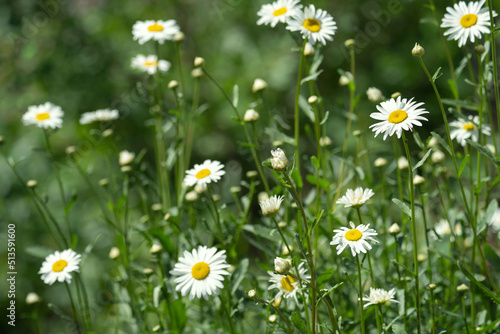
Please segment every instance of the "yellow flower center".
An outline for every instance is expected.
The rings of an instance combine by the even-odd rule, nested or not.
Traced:
[[[208,169],[203,169],[199,171],[195,176],[197,179],[202,179],[210,175],[211,173],[212,172]]]
[[[345,238],[350,241],[356,241],[362,238],[362,234],[359,230],[355,229],[352,229],[345,233]]]
[[[397,124],[402,122],[408,118],[408,114],[403,110],[399,109],[400,110],[393,111],[389,116],[388,121],[392,123]]]
[[[312,32],[317,32],[321,29],[321,25],[319,21],[315,19],[306,19],[303,23],[303,27],[307,29]]]
[[[164,27],[160,25],[155,22],[153,25],[148,26],[148,31],[153,32],[158,32],[163,31]]]
[[[463,124],[463,129],[467,131],[473,131],[475,127],[473,123],[468,123],[464,125]]]
[[[461,18],[460,23],[464,28],[468,28],[475,25],[477,22],[478,17],[474,14],[466,14]]]
[[[39,121],[43,121],[49,119],[50,117],[49,113],[45,113],[47,112],[44,113],[40,113],[35,116],[36,120]]]
[[[144,65],[147,66],[158,66],[158,61],[153,61],[149,62],[148,61],[144,62]]]
[[[62,259],[55,262],[52,267],[52,271],[55,272],[59,272],[63,271],[63,270],[68,264],[66,260],[65,260]]]
[[[198,280],[202,280],[206,278],[210,272],[210,268],[208,264],[204,262],[197,262],[193,267],[191,272],[193,277],[194,278]]]
[[[283,7],[278,9],[273,12],[273,16],[278,17],[276,16],[280,16],[286,13],[287,13],[287,8],[285,7]]]
[[[289,275],[285,275],[281,280],[281,282],[283,289],[290,292],[294,290],[295,288],[293,285],[297,280],[293,277]]]

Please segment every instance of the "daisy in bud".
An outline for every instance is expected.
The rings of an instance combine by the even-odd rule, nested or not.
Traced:
[[[132,29],[133,39],[138,41],[141,45],[145,43],[150,40],[154,40],[161,44],[163,44],[165,40],[174,40],[174,35],[180,32],[180,29],[175,20],[169,20],[165,21],[157,20],[147,20],[145,21],[138,21],[133,25]]]
[[[382,101],[383,99],[383,94],[381,90],[375,87],[370,87],[366,92],[367,97],[370,101],[374,103],[378,103]]]
[[[363,301],[368,302],[368,303],[364,305],[364,309],[365,308],[371,305],[384,304],[394,302],[399,303],[398,301],[394,299],[394,297],[396,293],[395,289],[390,289],[392,290],[387,291],[383,289],[375,289],[371,287],[370,288],[370,295],[368,296],[363,297]]]
[[[337,29],[336,22],[334,21],[332,16],[322,9],[316,9],[314,5],[309,5],[302,10],[298,10],[289,21],[288,24],[287,29],[291,31],[299,31],[303,37],[308,39],[312,44],[319,42],[325,45],[327,40],[332,41]]]
[[[340,204],[344,204],[345,207],[349,207],[358,208],[364,205],[364,203],[374,195],[374,192],[368,188],[364,189],[361,187],[359,187],[354,190],[350,189],[347,189],[346,194],[342,197],[335,203]]]
[[[118,110],[112,109],[114,110],[108,109],[101,109],[91,112],[87,112],[82,114],[79,121],[82,125],[98,122],[105,122],[114,120],[118,119],[119,115],[119,114]]]
[[[278,23],[286,23],[290,17],[297,13],[297,11],[303,6],[297,5],[299,2],[299,0],[278,0],[270,4],[266,4],[261,7],[257,14],[261,18],[257,21],[257,25],[269,25],[274,28]]]
[[[164,73],[169,71],[171,65],[169,61],[163,60],[158,60],[158,57],[155,55],[151,55],[145,56],[140,54],[132,59],[131,63],[131,67],[133,68],[152,75],[159,71]]]
[[[184,179],[184,183],[189,187],[194,185],[199,184],[203,186],[209,183],[214,182],[218,182],[225,173],[223,169],[225,166],[218,161],[205,160],[201,165],[195,164],[194,168],[186,171],[186,175]]]
[[[133,162],[135,158],[135,153],[127,151],[128,150],[124,150],[119,153],[119,163],[122,167],[123,166],[127,165]]]
[[[224,280],[223,275],[231,275],[225,269],[231,266],[226,263],[225,250],[219,251],[214,247],[210,248],[203,246],[199,246],[190,252],[184,251],[183,257],[179,257],[179,262],[175,264],[174,269],[170,271],[170,275],[179,276],[173,281],[177,284],[176,291],[180,291],[184,297],[189,293],[190,299],[199,298],[203,297],[208,300],[208,295],[217,294],[217,290],[223,287],[222,281]]]
[[[335,235],[330,243],[332,245],[337,245],[337,255],[341,254],[344,249],[348,246],[351,248],[351,252],[353,257],[360,253],[366,253],[367,251],[372,249],[372,246],[367,242],[370,241],[378,243],[378,241],[372,237],[379,234],[373,229],[369,229],[369,224],[365,226],[366,225],[361,224],[356,227],[354,223],[350,222],[351,229],[345,227],[341,227],[341,229],[334,230]]]
[[[272,215],[279,211],[280,207],[281,204],[284,199],[284,196],[279,196],[275,195],[263,200],[260,200],[259,202],[263,215],[268,216]]]
[[[38,127],[46,129],[51,128],[53,129],[62,127],[63,120],[62,119],[64,113],[60,107],[53,104],[49,102],[45,102],[47,103],[36,106],[29,106],[27,112],[23,115],[22,120],[24,125],[37,125]]]
[[[306,280],[310,279],[310,276],[306,275],[306,269],[302,267],[304,267],[304,261],[298,267],[299,274],[298,276],[294,268],[291,272],[286,275],[281,274],[277,274],[270,271],[267,272],[271,276],[269,281],[271,284],[267,290],[278,289],[280,290],[274,298],[276,300],[283,296],[284,298],[288,298],[293,297],[298,304],[297,293],[300,289],[299,275],[302,280]]]
[[[413,101],[413,98],[409,100],[398,97],[396,100],[392,98],[377,105],[378,112],[370,114],[370,117],[380,121],[380,122],[370,126],[375,133],[375,138],[379,133],[384,133],[384,140],[389,136],[396,134],[398,138],[400,138],[403,130],[408,131],[412,131],[414,125],[422,126],[421,120],[428,120],[420,115],[428,113],[424,108],[418,108],[424,104]]]
[[[286,168],[288,164],[288,160],[285,154],[281,148],[277,148],[276,150],[271,150],[271,153],[273,157],[270,159],[271,161],[272,168],[277,171],[284,171]]]
[[[446,7],[447,12],[444,17],[441,24],[441,28],[450,28],[444,32],[444,36],[449,36],[447,40],[454,40],[458,41],[458,46],[461,47],[465,45],[469,41],[474,44],[476,38],[480,39],[483,34],[490,34],[490,17],[488,7],[481,8],[487,0],[482,0],[480,1],[467,3],[462,1],[455,3],[453,7]],[[493,16],[497,16],[497,13],[493,11]]]
[[[478,128],[479,120],[479,116],[475,116],[469,115],[467,120],[463,119],[459,119],[448,124],[454,129],[450,132],[451,139],[456,139],[461,146],[465,147],[467,143],[465,139],[469,139],[475,142],[479,141],[478,140],[479,134],[479,126]],[[489,136],[491,133],[491,129],[489,125],[483,124],[482,127],[482,134]]]
[[[274,263],[275,272],[279,274],[286,275],[290,270],[292,266],[292,263],[290,259],[284,259],[280,257],[276,257],[278,258],[275,258]]]
[[[47,284],[51,285],[56,281],[60,282],[64,282],[71,283],[72,278],[71,273],[76,271],[77,273],[79,270],[79,264],[81,260],[81,255],[75,252],[71,249],[67,249],[62,252],[57,251],[53,254],[47,256],[45,260],[42,264],[42,266],[38,273],[41,274],[41,279]]]

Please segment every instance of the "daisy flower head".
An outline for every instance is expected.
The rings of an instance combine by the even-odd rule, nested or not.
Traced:
[[[71,283],[72,275],[71,277],[71,272],[79,272],[79,264],[81,260],[81,255],[76,253],[72,249],[68,249],[61,252],[57,251],[54,253],[46,257],[45,261],[42,264],[42,266],[38,273],[41,274],[41,279],[47,284],[52,285],[55,281]]]
[[[450,123],[450,127],[455,128],[450,132],[451,139],[456,139],[461,146],[465,147],[467,143],[465,139],[470,139],[475,142],[479,141],[478,140],[479,134],[479,126],[478,128],[479,120],[479,116],[475,116],[469,115],[467,120],[463,119],[459,119]],[[483,124],[482,127],[482,133],[489,136],[491,133],[491,129],[489,125]]]
[[[205,160],[201,165],[195,164],[194,168],[186,171],[186,175],[184,181],[187,187],[199,184],[203,186],[209,183],[218,181],[225,173],[223,169],[225,166],[218,161]]]
[[[448,40],[457,40],[459,48],[465,45],[468,40],[474,44],[476,38],[480,39],[483,33],[488,35],[490,32],[490,17],[488,7],[481,8],[487,0],[483,0],[479,1],[466,3],[462,1],[455,3],[453,7],[446,7],[447,12],[442,20],[441,27],[444,28],[449,28],[443,35],[448,36]],[[493,11],[493,16],[497,16],[497,13]]]
[[[408,131],[412,131],[414,125],[422,126],[421,120],[428,120],[421,115],[429,112],[424,109],[418,107],[423,106],[424,102],[418,103],[412,100],[414,99],[407,100],[406,98],[402,99],[400,95],[396,100],[392,98],[377,105],[378,112],[370,114],[370,117],[380,121],[380,122],[370,126],[375,133],[375,138],[379,133],[384,133],[383,141],[384,140],[395,133],[399,139],[400,138],[403,130]]]
[[[288,298],[293,297],[298,304],[297,296],[297,292],[300,291],[300,284],[299,279],[306,280],[310,279],[310,275],[306,275],[306,271],[307,271],[304,267],[304,261],[298,265],[298,276],[295,269],[291,270],[291,272],[286,275],[279,274],[269,271],[267,272],[270,276],[269,282],[272,284],[268,288],[268,290],[279,289],[278,293],[275,295],[274,299],[278,301],[281,297]]]
[[[265,216],[269,216],[275,214],[280,208],[280,206],[284,199],[284,195],[280,196],[275,195],[260,201],[259,200],[259,204],[261,208],[262,212]]]
[[[361,187],[359,187],[354,190],[350,189],[347,189],[346,194],[342,197],[335,203],[340,204],[344,204],[344,207],[349,207],[358,208],[364,205],[364,203],[374,195],[374,192],[368,188],[364,189]]]
[[[364,305],[364,309],[365,308],[371,305],[384,304],[389,304],[392,302],[400,303],[398,301],[394,299],[394,297],[396,293],[395,289],[390,289],[392,290],[387,291],[383,289],[375,289],[371,287],[370,288],[370,295],[368,296],[363,297],[363,301],[368,302],[368,303]]]
[[[158,60],[157,55],[151,55],[145,56],[140,54],[132,59],[131,63],[131,67],[133,68],[152,75],[158,71],[166,73],[171,67],[171,63],[165,60]]]
[[[272,157],[270,160],[272,168],[277,171],[284,171],[286,168],[288,164],[288,160],[286,156],[286,155],[281,148],[277,148],[276,150],[271,150]]]
[[[270,4],[266,4],[261,7],[257,14],[261,18],[257,21],[257,25],[269,25],[274,28],[278,23],[286,23],[289,18],[294,15],[299,11],[302,6],[298,4],[300,0],[278,0]]]
[[[312,45],[317,42],[320,42],[325,45],[327,40],[332,41],[337,29],[336,22],[334,21],[332,16],[322,9],[316,9],[314,5],[311,4],[302,10],[298,10],[288,22],[287,29],[291,31],[298,31],[302,34],[303,38],[308,38]]]
[[[22,120],[24,125],[37,125],[38,127],[46,129],[51,128],[61,128],[63,120],[62,119],[64,113],[60,107],[48,102],[37,106],[29,106],[27,112],[22,116]]]
[[[199,298],[204,297],[207,301],[209,295],[216,294],[218,289],[223,287],[222,281],[224,280],[223,275],[231,274],[226,270],[230,265],[226,263],[226,259],[225,250],[219,251],[215,247],[209,248],[205,246],[198,246],[198,249],[193,249],[191,252],[185,251],[183,255],[175,265],[174,269],[170,271],[171,275],[180,277],[175,278],[174,282],[177,283],[176,287],[176,291],[180,291],[184,297],[189,293],[190,299]]]
[[[360,224],[357,228],[351,220],[350,224],[351,228],[343,227],[340,229],[334,230],[335,234],[330,244],[333,245],[337,245],[337,256],[349,245],[351,249],[352,256],[355,256],[360,253],[366,253],[367,251],[372,249],[372,246],[367,242],[370,241],[378,243],[378,241],[372,237],[379,234],[373,229],[369,228],[369,224],[365,226],[366,225]]]
[[[88,124],[96,122],[105,122],[114,120],[118,119],[119,115],[119,114],[118,110],[104,109],[100,109],[92,112],[87,112],[82,114],[79,121],[82,125]]]
[[[157,20],[147,20],[145,21],[138,21],[133,25],[132,29],[133,39],[138,41],[141,45],[150,40],[154,40],[161,44],[163,44],[165,40],[173,40],[175,35],[181,31],[175,20],[169,20],[165,21]]]

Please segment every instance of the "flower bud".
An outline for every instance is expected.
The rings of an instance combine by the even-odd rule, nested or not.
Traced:
[[[194,61],[194,65],[195,67],[199,67],[203,66],[203,65],[205,61],[205,59],[201,57],[195,57]]]
[[[274,261],[274,268],[276,273],[283,275],[287,275],[290,270],[292,265],[291,260],[287,259],[284,259],[280,257],[277,257]]]
[[[319,138],[319,144],[321,147],[325,147],[330,145],[332,144],[332,140],[327,136],[326,136]]]
[[[429,283],[426,287],[426,288],[428,291],[432,291],[436,289],[437,285],[433,283]]]
[[[144,268],[143,270],[143,274],[145,274],[147,276],[151,275],[152,273],[153,275],[154,270],[151,268]]]
[[[100,180],[99,179],[98,185],[102,187],[104,187],[108,185],[109,183],[108,179],[104,178]]]
[[[41,297],[37,294],[33,292],[30,292],[26,297],[26,304],[30,305],[35,304],[41,302]]]
[[[398,168],[398,169],[402,170],[408,168],[409,164],[408,166],[408,159],[407,161],[406,157],[400,157],[397,162]]]
[[[252,289],[248,291],[248,297],[250,298],[254,298],[256,295],[256,291],[253,289]]]
[[[121,166],[121,170],[123,173],[127,173],[131,171],[132,170],[131,166],[123,166],[122,168]]]
[[[436,151],[432,153],[431,157],[431,161],[434,163],[439,163],[445,160],[445,154],[443,152],[439,151]]]
[[[431,137],[431,138],[427,144],[427,147],[436,147],[438,144],[438,142],[436,138],[435,137]]]
[[[244,118],[243,118],[245,122],[254,122],[258,120],[260,116],[258,112],[253,109],[249,109],[245,111]]]
[[[166,213],[163,218],[164,221],[168,221],[170,219],[171,215],[170,213]]]
[[[163,208],[161,203],[155,203],[154,205],[153,203],[151,207],[152,211],[161,211]]]
[[[199,69],[201,68],[196,68],[191,71],[191,76],[195,78],[199,78],[199,77],[203,76],[203,70]]]
[[[168,88],[170,89],[174,89],[178,87],[178,82],[175,80],[171,80],[168,84]]]
[[[241,187],[237,186],[234,186],[230,188],[230,192],[233,193],[239,193],[241,191]]]
[[[417,43],[416,43],[413,49],[412,50],[412,55],[417,57],[421,57],[423,56],[425,52],[424,48]]]
[[[126,165],[127,165],[133,162],[135,158],[135,154],[131,152],[124,150],[119,153],[119,164],[123,166]]]
[[[196,187],[195,185],[194,190],[197,194],[201,194],[207,190],[207,188],[205,184],[196,184]]]
[[[110,250],[109,254],[109,258],[112,259],[117,259],[120,254],[120,252],[118,248],[116,247],[112,247]]]
[[[374,162],[374,166],[377,167],[382,167],[386,165],[387,165],[387,160],[384,158],[377,158]]]
[[[5,141],[3,136],[0,136],[0,146],[4,144]]]
[[[256,79],[255,79],[253,84],[252,87],[252,92],[255,93],[264,89],[267,88],[267,83],[263,80],[259,78],[258,78]]]
[[[113,130],[111,129],[107,129],[102,132],[102,136],[106,138],[107,137],[111,136],[113,134]]]
[[[397,99],[397,97],[401,96],[401,93],[399,92],[393,92],[395,93],[391,94],[391,98]]]
[[[198,195],[195,191],[191,191],[185,194],[185,200],[188,201],[193,202],[197,200],[198,199]]]
[[[480,44],[476,46],[475,45],[475,49],[478,54],[481,54],[485,52],[485,48],[484,45]]]
[[[271,323],[275,323],[277,319],[277,316],[274,314],[273,314],[268,317],[268,321]]]
[[[318,97],[315,95],[311,96],[308,99],[308,103],[310,104],[314,104],[318,101]]]
[[[400,226],[396,223],[395,223],[391,225],[388,230],[389,233],[394,235],[399,233],[400,231]]]
[[[284,152],[279,148],[275,149],[277,150],[271,150],[271,155],[272,153],[273,158],[271,158],[271,164],[273,169],[277,171],[284,171],[286,168],[288,164],[288,160]]]
[[[355,43],[355,40],[353,39],[349,39],[345,41],[344,44],[346,48],[354,47]]]
[[[383,95],[382,91],[375,87],[370,87],[366,92],[367,96],[370,101],[374,103],[378,103],[382,101],[383,99]]]
[[[257,171],[253,170],[251,170],[247,172],[246,175],[247,178],[253,178],[257,176],[258,175]]]
[[[282,253],[284,255],[290,255],[289,249],[291,251],[293,251],[293,246],[290,245],[289,248],[285,245],[283,245],[282,250],[281,254]]]
[[[417,176],[416,174],[413,181],[414,185],[419,185],[425,182],[425,178],[424,178],[421,176],[417,174]]]
[[[315,51],[315,49],[310,43],[306,43],[304,50],[304,56],[309,56],[314,55]]]
[[[457,292],[462,293],[464,293],[468,291],[469,289],[468,285],[462,284],[460,285],[456,288]]]
[[[74,154],[76,151],[76,147],[74,146],[68,146],[65,150],[66,154],[69,155]]]
[[[159,244],[153,244],[149,251],[150,251],[151,254],[155,254],[159,253],[163,249],[161,245]]]
[[[185,34],[183,32],[179,32],[175,34],[174,35],[173,37],[174,41],[179,42],[183,41],[185,38]]]
[[[26,184],[28,188],[35,188],[37,185],[37,181],[35,180],[28,180]]]

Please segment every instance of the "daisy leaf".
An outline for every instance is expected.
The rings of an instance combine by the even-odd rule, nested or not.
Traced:
[[[465,266],[461,261],[457,261],[458,266],[459,268],[469,280],[469,281],[475,285],[485,294],[492,299],[495,303],[500,304],[500,297],[490,290],[476,279],[473,275]]]
[[[411,218],[411,209],[404,203],[398,199],[397,198],[393,198],[392,201],[407,215]]]
[[[307,333],[307,331],[304,320],[303,320],[297,312],[293,312],[292,315],[292,322],[297,329],[302,333]]]
[[[420,167],[422,166],[429,156],[431,154],[432,150],[433,149],[429,149],[427,153],[424,156],[412,169],[412,171],[414,171]]]
[[[470,156],[468,153],[462,161],[458,172],[458,178],[460,178],[463,171],[466,166],[468,161],[470,157]]]
[[[445,148],[447,152],[451,155],[451,150],[449,146],[443,138],[438,134],[434,132],[431,132],[431,135]]]
[[[500,162],[493,154],[489,149],[469,139],[465,139],[467,143],[474,147],[481,153],[487,157],[498,167],[500,167]]]

